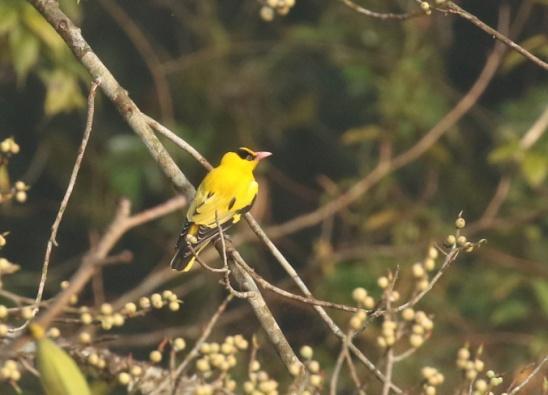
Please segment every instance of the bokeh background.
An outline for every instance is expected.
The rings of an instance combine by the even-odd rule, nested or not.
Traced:
[[[61,1],[62,8],[81,25],[85,38],[143,111],[168,125],[214,163],[226,151],[243,145],[275,153],[258,172],[262,190],[256,213],[262,225],[280,224],[331,200],[368,174],[378,162],[380,142],[389,142],[395,153],[408,149],[449,111],[475,81],[495,43],[492,38],[463,20],[439,14],[400,22],[370,19],[356,13],[338,1],[299,0],[289,14],[266,23],[259,15],[260,3],[253,1],[100,0]],[[548,183],[548,136],[543,136],[528,150],[519,149],[519,141],[548,106],[547,72],[508,51],[488,89],[471,111],[423,156],[385,178],[344,211],[321,223],[276,241],[318,297],[351,304],[351,289],[361,285],[377,296],[376,278],[400,265],[404,290],[411,264],[423,258],[431,242],[441,242],[453,229],[453,221],[462,209],[472,237],[488,239],[487,246],[461,257],[420,306],[434,315],[436,325],[432,338],[396,371],[397,382],[415,383],[421,366],[432,364],[445,372],[449,386],[460,378],[454,366],[456,350],[465,342],[484,345],[486,363],[500,372],[514,371],[545,354],[548,348]],[[10,164],[10,176],[31,184],[27,203],[0,206],[0,231],[10,230],[9,243],[2,253],[23,267],[3,287],[31,298],[35,292],[49,230],[65,188],[83,129],[89,78],[51,27],[23,0],[1,0],[0,5],[0,138],[14,136],[22,149]],[[106,98],[98,93],[93,134],[79,179],[59,234],[46,296],[56,294],[59,282],[69,277],[100,230],[107,225],[121,196],[129,197],[136,212],[171,198],[175,192],[141,143]],[[180,326],[191,340],[226,293],[211,274],[197,271],[164,284],[184,295],[183,313],[176,315],[158,313],[125,326],[115,350],[144,355],[158,343],[163,329]],[[166,266],[184,215],[183,211],[129,232],[115,250],[130,249],[134,254],[133,264],[109,267],[104,273],[104,299],[110,300],[139,284],[148,274]],[[500,6],[509,6],[514,40],[542,57],[548,54],[546,1],[466,1],[458,3],[491,25],[497,26]],[[339,346],[312,310],[268,294],[273,311],[293,346],[311,344],[326,371],[333,367]],[[216,335],[237,333],[262,335],[254,316],[245,303],[236,302],[216,331]],[[266,277],[291,289],[283,272],[261,246],[249,242],[240,251]],[[165,142],[178,163],[193,182],[198,184],[205,171],[191,157]],[[413,1],[366,1],[361,4],[377,10],[399,12],[417,8]],[[494,219],[481,220],[501,181],[508,182],[508,191]],[[381,356],[373,332],[358,339],[361,347],[374,359]],[[262,358],[273,372],[284,370],[265,340]],[[81,296],[82,303],[95,303],[90,289]],[[246,225],[238,225],[231,233],[247,232]],[[342,324],[348,316],[334,313]]]

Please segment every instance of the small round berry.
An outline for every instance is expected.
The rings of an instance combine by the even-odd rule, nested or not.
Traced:
[[[368,296],[367,292],[364,288],[360,287],[353,289],[353,291],[352,296],[355,301],[359,303],[360,303]]]
[[[177,352],[184,350],[186,347],[186,343],[184,339],[179,337],[177,338],[175,338],[173,342],[173,349]]]
[[[137,309],[137,307],[135,303],[129,302],[130,303],[126,303],[123,309],[123,310],[126,314],[131,316],[132,315],[136,313]]]
[[[211,370],[211,368],[208,360],[204,358],[203,358],[196,360],[196,366],[197,370],[201,372],[205,372]]]
[[[31,319],[34,317],[34,312],[33,308],[29,306],[25,306],[21,311],[21,313],[22,317],[26,320],[30,320]]]
[[[55,339],[59,337],[61,333],[60,334],[60,330],[56,327],[51,327],[47,332],[48,337]]]
[[[368,309],[370,309],[374,308],[375,304],[374,298],[370,296],[368,296],[364,299],[363,304],[363,306]]]
[[[478,379],[475,383],[474,385],[477,391],[483,392],[486,391],[488,387],[488,383],[484,380],[482,379]]]
[[[101,314],[106,315],[111,315],[113,311],[112,305],[108,303],[103,303],[100,308],[100,310]]]
[[[138,365],[133,365],[130,369],[130,374],[135,377],[139,377],[142,375],[143,371],[143,369]]]
[[[274,18],[274,10],[271,8],[267,6],[263,6],[260,10],[260,15],[263,20],[267,22],[269,22],[273,20]]]
[[[289,370],[290,374],[293,376],[297,376],[300,374],[301,370],[301,364],[297,362],[291,364]]]
[[[24,191],[17,191],[15,194],[15,200],[20,203],[22,203],[26,202],[27,198],[27,193]]]
[[[415,334],[413,334],[410,336],[409,341],[412,347],[417,348],[421,346],[424,342],[424,339],[422,335],[413,333]]]
[[[311,373],[318,373],[320,370],[320,365],[318,361],[313,360],[308,363],[308,368]]]
[[[402,318],[407,321],[410,321],[414,319],[415,315],[415,311],[411,308],[407,308],[403,310],[402,314]]]
[[[436,263],[434,259],[430,258],[429,258],[424,261],[424,267],[427,271],[431,271],[434,270],[435,266]]]
[[[464,348],[459,349],[458,354],[458,359],[464,360],[468,360],[470,357],[470,352],[468,348],[462,347]]]
[[[95,366],[97,366],[99,363],[99,356],[95,353],[93,353],[88,356],[87,361],[90,365]]]
[[[465,227],[466,226],[466,222],[464,218],[460,217],[455,221],[455,226],[457,229],[461,229]]]
[[[421,278],[425,275],[425,271],[424,268],[421,263],[415,263],[412,268],[413,276],[416,278]]]
[[[82,313],[80,317],[81,322],[85,325],[89,325],[90,324],[93,322],[93,318],[91,314],[86,312],[84,313]]]
[[[150,299],[147,297],[141,297],[139,300],[139,305],[142,309],[146,309],[150,308],[151,304]]]
[[[4,305],[0,305],[0,319],[3,319],[7,317],[8,315],[8,310],[6,306]]]
[[[4,324],[0,324],[0,337],[4,337],[8,335],[9,331],[9,330],[8,326]]]
[[[118,374],[117,378],[119,383],[124,386],[128,385],[130,383],[131,377],[127,372],[122,372]]]
[[[162,355],[160,351],[158,350],[152,350],[149,355],[149,359],[154,363],[159,363],[162,359]]]
[[[301,356],[306,359],[311,359],[313,356],[313,350],[310,346],[306,345],[301,347],[300,352]]]
[[[383,276],[379,278],[378,278],[377,282],[378,286],[382,289],[384,289],[389,285],[389,281],[387,277]]]
[[[112,318],[113,318],[113,325],[119,327],[123,326],[125,322],[125,319],[123,315],[119,313],[115,313]]]
[[[89,333],[84,331],[85,332],[81,332],[79,336],[79,341],[83,344],[90,344],[92,339],[90,334]]]

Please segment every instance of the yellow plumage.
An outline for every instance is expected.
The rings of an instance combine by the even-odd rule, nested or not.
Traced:
[[[258,185],[252,173],[259,161],[271,155],[269,152],[255,152],[247,148],[243,147],[235,151],[224,154],[219,165],[208,173],[199,186],[195,196],[187,212],[186,220],[178,240],[175,254],[170,263],[171,269],[189,271],[195,259],[194,252],[199,253],[218,233],[217,221],[222,226],[223,230],[238,222],[242,214],[248,211],[252,206],[258,192]]]

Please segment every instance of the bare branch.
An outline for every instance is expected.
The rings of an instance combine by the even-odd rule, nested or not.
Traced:
[[[51,229],[51,233],[47,245],[38,289],[34,304],[34,316],[38,313],[40,304],[42,299],[48,272],[51,254],[53,247],[58,245],[56,238],[58,230],[76,182],[83,158],[92,130],[94,114],[96,90],[100,83],[99,79],[92,82],[87,102],[88,107],[86,124],[83,136],[72,171],[68,185]],[[15,332],[24,329],[30,321],[26,321],[22,326],[13,330]]]

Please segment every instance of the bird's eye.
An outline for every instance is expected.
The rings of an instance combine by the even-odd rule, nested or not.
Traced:
[[[255,155],[248,150],[244,148],[241,148],[237,150],[236,153],[240,158],[246,160],[251,161],[255,160]]]

